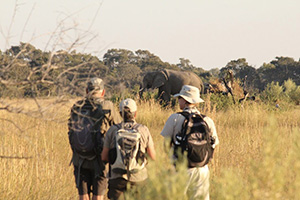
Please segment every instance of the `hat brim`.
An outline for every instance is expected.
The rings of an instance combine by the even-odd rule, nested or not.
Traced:
[[[183,95],[179,93],[180,94],[175,94],[174,97],[179,97],[179,96],[186,100],[187,102],[192,103],[202,103],[205,101],[201,98],[200,97],[195,99],[196,98],[191,98],[187,96]]]

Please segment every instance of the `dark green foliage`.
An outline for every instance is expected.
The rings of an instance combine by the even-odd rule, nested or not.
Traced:
[[[274,101],[273,97],[268,93],[272,82],[282,85],[289,79],[295,84],[294,89],[289,89],[289,92],[284,94],[282,98],[289,99],[289,101],[299,104],[299,97],[300,73],[300,62],[288,57],[277,57],[269,63],[264,63],[260,68],[256,69],[248,64],[245,58],[230,61],[226,66],[220,69],[217,68],[207,71],[199,67],[193,66],[189,59],[179,58],[179,64],[171,64],[167,62],[163,62],[159,57],[146,50],[138,50],[134,52],[124,49],[110,49],[105,54],[102,61],[97,57],[90,54],[77,53],[75,50],[68,52],[62,50],[55,52],[44,52],[27,43],[20,43],[20,46],[13,46],[5,51],[0,51],[0,96],[5,97],[36,97],[66,95],[74,95],[81,96],[85,95],[86,80],[92,77],[101,77],[105,81],[108,92],[112,95],[120,96],[125,92],[137,94],[144,74],[149,71],[156,71],[162,69],[168,69],[188,71],[192,71],[202,78],[204,83],[208,83],[212,79],[217,77],[222,78],[229,69],[233,71],[235,79],[239,80],[247,91],[252,94],[266,90],[262,95],[262,100]],[[213,95],[211,100],[219,104],[218,107],[227,107],[232,99],[225,96]],[[156,91],[148,91],[143,98],[148,99],[153,97]]]

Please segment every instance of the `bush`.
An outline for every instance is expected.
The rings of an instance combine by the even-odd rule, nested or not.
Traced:
[[[284,82],[282,86],[280,86],[278,82],[273,82],[267,85],[265,89],[261,94],[260,96],[262,100],[266,103],[273,104],[273,103],[278,104],[280,101],[284,104],[295,103],[293,104],[299,105],[300,103],[300,86],[297,86],[293,80],[289,79],[285,81]]]
[[[283,97],[283,87],[278,84],[280,83],[276,82],[272,82],[268,84],[267,85],[265,89],[262,93],[261,95],[261,99],[266,102],[272,103],[281,100]]]
[[[208,99],[205,101],[209,100],[210,101],[210,105],[213,107],[215,106],[217,110],[220,110],[225,109],[225,110],[234,105],[234,103],[231,95],[227,96],[229,95],[215,94],[211,94],[209,98],[210,99],[205,98]],[[205,97],[205,96],[203,97],[204,99]]]
[[[290,79],[289,79],[283,83],[284,90],[284,94],[288,101],[291,102],[296,103],[294,104],[299,105],[300,103],[300,87],[295,84],[295,82],[294,82]]]
[[[300,86],[299,86],[296,88],[295,89],[290,95],[290,99],[294,102],[295,102],[296,105],[300,105]]]

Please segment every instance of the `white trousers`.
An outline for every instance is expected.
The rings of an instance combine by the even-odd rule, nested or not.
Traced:
[[[185,192],[188,196],[190,200],[201,199],[205,200],[209,200],[209,177],[210,175],[208,166],[206,164],[206,166],[198,168],[189,168],[187,172],[189,176],[189,178],[188,183],[186,187]]]

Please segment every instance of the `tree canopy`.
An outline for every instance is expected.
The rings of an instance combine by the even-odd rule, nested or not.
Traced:
[[[64,50],[60,50],[55,52],[45,52],[36,48],[30,44],[21,42],[19,46],[13,46],[4,52],[0,51],[0,96],[7,97],[53,96],[62,94],[67,95],[83,95],[86,82],[90,77],[101,77],[109,88],[116,92],[120,91],[124,87],[130,90],[139,87],[144,74],[149,71],[155,71],[161,69],[170,69],[186,71],[192,71],[202,78],[204,82],[208,82],[211,78],[223,77],[227,70],[233,70],[235,78],[245,82],[248,87],[254,90],[263,91],[271,82],[278,82],[280,85],[289,80],[293,81],[296,85],[300,85],[300,62],[288,57],[277,57],[269,63],[263,63],[261,67],[257,69],[249,65],[245,58],[241,58],[229,61],[226,66],[219,69],[215,68],[207,71],[199,67],[194,66],[189,59],[183,58],[179,58],[179,63],[175,64],[171,64],[163,61],[157,56],[147,50],[138,50],[134,52],[126,49],[109,49],[104,55],[102,59],[90,54],[87,54],[74,51],[69,52]]]

